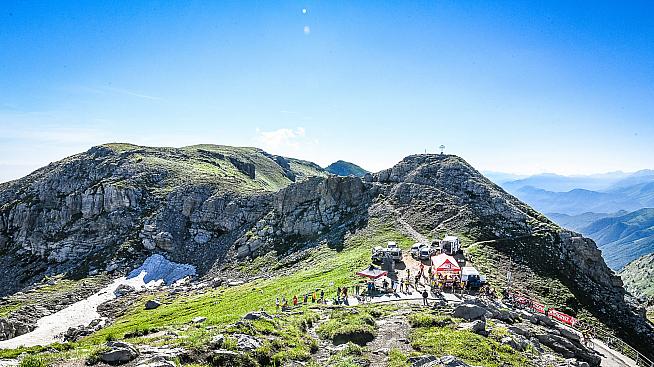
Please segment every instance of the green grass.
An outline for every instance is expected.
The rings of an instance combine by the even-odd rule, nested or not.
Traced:
[[[522,367],[530,365],[527,359],[522,355],[508,346],[502,345],[494,339],[481,336],[467,330],[456,330],[456,324],[444,327],[420,327],[412,330],[411,337],[412,346],[418,351],[425,353],[432,354],[436,356],[452,355],[460,358],[470,365],[480,365],[486,367],[500,367],[509,366]]]
[[[219,326],[235,322],[248,312],[262,308],[270,312],[275,312],[275,298],[284,296],[290,300],[294,296],[320,288],[326,290],[326,298],[335,296],[336,287],[352,286],[361,280],[354,274],[369,264],[370,250],[374,245],[388,241],[395,241],[407,247],[412,242],[400,233],[390,224],[373,223],[369,227],[346,240],[344,249],[340,252],[326,247],[319,248],[311,257],[311,262],[301,264],[301,270],[289,275],[268,279],[261,279],[240,286],[213,290],[203,294],[195,294],[166,303],[154,310],[144,310],[144,304],[152,295],[142,298],[130,312],[116,320],[113,324],[82,340],[82,344],[97,344],[103,342],[108,334],[121,338],[127,333],[146,328],[158,328],[188,324],[194,317],[201,316],[207,317],[205,324]]]
[[[362,309],[352,309],[346,308],[344,309],[336,309],[332,310],[329,320],[325,322],[316,330],[322,338],[331,340],[338,344],[346,342],[352,342],[363,345],[372,340],[376,334],[376,324],[373,316],[368,312]]]
[[[407,355],[397,348],[390,348],[388,355],[388,367],[410,367],[411,365],[409,362]]]
[[[337,353],[330,357],[327,364],[328,366],[343,367],[359,367],[363,365],[367,365],[367,360],[364,356],[364,349],[360,346],[353,343],[347,343],[345,348]]]
[[[19,367],[49,367],[50,365],[50,361],[44,356],[28,355],[22,359],[19,364]]]
[[[454,323],[453,319],[449,316],[436,314],[428,312],[417,312],[409,315],[409,322],[412,327],[424,327],[443,326],[448,325]]]
[[[19,309],[23,306],[22,302],[15,301],[11,301],[8,304],[0,306],[0,317],[7,317],[10,313]]]

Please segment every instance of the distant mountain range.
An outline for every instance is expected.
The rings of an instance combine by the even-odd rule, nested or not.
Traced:
[[[325,168],[326,171],[335,175],[342,176],[348,176],[363,177],[368,171],[353,163],[348,162],[341,160],[338,161],[331,164]]]
[[[505,182],[500,184],[503,188],[543,213],[557,213],[571,215],[579,215],[585,213],[613,213],[621,211],[633,211],[648,207],[654,207],[654,170],[643,170],[631,174],[619,173],[610,173],[599,175],[570,177],[548,174],[534,176],[523,179]]]
[[[628,263],[644,255],[654,252],[654,208],[654,179],[654,170],[643,170],[633,173],[616,172],[587,176],[574,176],[570,177],[551,174],[542,174],[499,183],[503,188],[536,209],[544,213],[559,225],[576,231],[595,240],[602,251],[604,259],[610,267],[616,270],[622,269]],[[491,177],[502,177],[500,174]]]
[[[559,192],[564,192],[576,189],[583,189],[593,191],[610,191],[617,188],[631,186],[640,183],[654,181],[654,170],[642,170],[632,173],[626,173],[621,171],[599,174],[590,175],[566,176],[549,173],[542,174],[511,180],[504,181],[499,183],[502,187],[511,192],[527,186],[538,188],[548,191]],[[489,177],[504,177],[496,172],[495,175]],[[503,175],[510,177],[507,173]]]

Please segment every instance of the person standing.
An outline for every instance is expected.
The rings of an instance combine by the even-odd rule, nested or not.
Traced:
[[[321,303],[325,303],[324,295],[324,291],[322,288],[320,294],[320,299]]]
[[[296,306],[298,305],[298,299],[297,295],[294,295],[293,300],[293,305]]]
[[[422,291],[423,304],[424,306],[428,306],[428,296],[429,296],[427,291],[426,289]]]
[[[276,311],[278,314],[280,306],[280,301],[278,296],[276,299],[275,305],[276,303]]]

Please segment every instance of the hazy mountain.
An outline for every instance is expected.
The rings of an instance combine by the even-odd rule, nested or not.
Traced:
[[[528,186],[554,192],[565,192],[577,189],[582,189],[594,191],[603,191],[631,175],[623,172],[613,172],[609,173],[583,176],[565,176],[551,173],[547,173],[531,176],[521,179],[501,183],[502,187],[512,193],[521,188]]]
[[[493,171],[482,171],[482,174],[496,184],[501,185],[507,182],[514,181],[522,179],[529,177],[528,175],[523,175],[508,173]]]
[[[577,215],[589,212],[598,213],[609,213],[618,212],[622,210],[629,211],[634,211],[647,206],[649,200],[643,200],[649,197],[650,193],[644,193],[642,198],[637,195],[630,196],[620,192],[614,192],[610,193],[593,191],[584,189],[576,189],[565,192],[554,192],[529,186],[526,186],[514,191],[513,194],[536,209],[544,213],[558,213],[570,215]]]
[[[570,215],[558,213],[546,213],[547,217],[551,219],[562,227],[580,232],[584,228],[596,221],[604,218],[621,216],[627,214],[627,211],[621,211],[616,213],[598,213],[588,212],[576,215]]]
[[[619,180],[605,190],[609,192],[615,191],[619,191],[626,188],[636,186],[640,184],[645,184],[654,182],[654,170],[642,170],[634,173],[624,178]]]
[[[324,171],[340,176],[348,176],[363,177],[368,171],[353,163],[348,162],[340,160],[333,163],[326,167]]]
[[[600,219],[581,229],[582,233],[594,239],[602,251],[604,257],[608,265],[615,269],[620,269],[633,260],[638,258],[643,255],[654,252],[654,209],[650,208],[646,208],[620,216],[604,218]]]

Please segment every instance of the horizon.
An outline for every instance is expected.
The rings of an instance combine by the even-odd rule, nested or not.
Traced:
[[[309,160],[323,167],[340,159],[374,172],[390,167],[407,155],[438,151],[438,145],[445,144],[445,153],[459,155],[480,171],[528,175],[551,173],[568,176],[649,170],[654,152],[654,44],[653,4],[646,2],[592,4],[555,1],[542,4],[474,2],[470,3],[323,3],[312,1],[169,4],[148,1],[126,4],[62,2],[44,3],[8,1],[0,12],[0,47],[7,56],[0,65],[0,182],[22,177],[40,167],[108,141],[125,141],[139,145],[176,147],[213,142],[233,146],[255,146],[274,154]]]
[[[637,173],[643,171],[653,171],[649,168],[644,168],[634,171],[624,171],[598,172],[586,174],[562,174],[550,172],[539,172],[531,174],[487,170],[483,170],[476,167],[465,158],[457,154],[445,153],[447,155],[454,156],[462,159],[468,163],[483,175],[499,185],[508,182],[526,179],[531,177],[544,176],[554,176],[570,178],[589,178],[606,175],[617,174],[628,175]],[[29,175],[35,171],[46,166],[51,163],[55,163],[73,155],[83,153],[94,147],[98,146],[116,144],[122,144],[133,145],[137,147],[154,148],[173,148],[177,149],[201,145],[207,145],[228,146],[224,144],[204,143],[194,144],[183,146],[162,146],[142,145],[125,142],[109,142],[91,146],[86,149],[69,155],[55,161],[48,162],[42,166],[17,177],[6,179],[3,178],[4,172],[0,174],[0,183],[4,183],[19,179]],[[288,158],[292,158],[306,161],[317,164],[322,168],[327,168],[330,164],[339,162],[352,163],[371,173],[375,173],[392,167],[408,156],[425,154],[436,155],[441,154],[435,152],[429,153],[420,152],[416,153],[412,153],[402,157],[392,164],[379,170],[369,170],[359,162],[340,159],[334,161],[326,164],[321,164],[304,158],[299,156],[285,156]],[[513,176],[510,180],[499,180],[496,182],[493,178],[498,175]],[[266,150],[256,146],[234,146],[244,148],[253,148]]]

